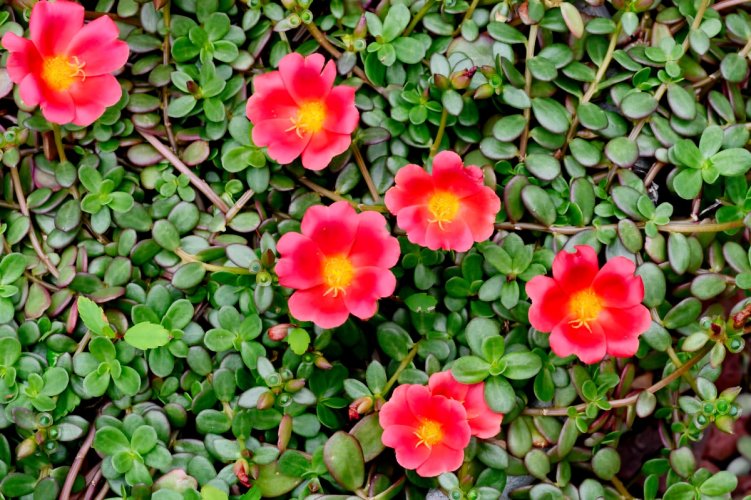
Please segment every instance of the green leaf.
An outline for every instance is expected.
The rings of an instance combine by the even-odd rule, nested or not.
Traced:
[[[512,412],[516,404],[516,396],[513,388],[508,381],[502,376],[493,376],[486,379],[484,388],[485,400],[488,405],[493,411],[506,414]]]
[[[532,101],[532,109],[536,120],[546,129],[556,134],[563,134],[567,132],[569,127],[569,115],[563,106],[556,101],[550,98],[534,98]]]
[[[542,366],[542,362],[537,354],[530,352],[517,352],[508,353],[502,358],[506,366],[502,373],[506,377],[513,380],[525,380],[530,379],[538,373]]]
[[[383,30],[381,36],[384,42],[388,43],[394,40],[401,35],[409,23],[411,16],[411,14],[408,8],[402,4],[397,4],[391,6],[383,22]]]
[[[602,479],[609,480],[616,476],[621,466],[620,456],[616,450],[612,448],[602,448],[592,457],[592,466],[596,475]]]
[[[719,172],[722,176],[733,176],[745,174],[751,167],[751,152],[745,149],[739,148],[732,148],[720,152],[711,157],[712,164]]]
[[[147,322],[143,322],[130,327],[126,332],[123,339],[130,345],[142,350],[153,349],[166,345],[170,339],[169,331],[163,326]]]
[[[308,349],[311,339],[309,333],[305,330],[301,328],[291,328],[286,339],[293,352],[298,355],[303,355]]]
[[[7,368],[12,367],[21,356],[22,348],[20,343],[15,337],[0,337],[0,366]]]
[[[700,492],[705,495],[716,496],[725,495],[731,493],[737,487],[738,481],[737,477],[729,471],[720,471],[709,477],[699,488]]]
[[[457,381],[466,384],[471,384],[480,382],[487,378],[489,374],[490,364],[484,360],[476,356],[462,356],[453,363],[451,371]]]
[[[137,394],[140,388],[141,380],[140,375],[132,367],[124,366],[120,375],[121,376],[113,379],[116,387],[126,395],[133,396]]]
[[[20,277],[22,276],[27,264],[27,260],[25,256],[19,253],[12,253],[7,255],[0,260],[0,285],[8,285],[16,281]]]
[[[338,431],[329,438],[324,446],[324,462],[328,471],[338,484],[346,490],[352,492],[358,489],[363,483],[365,479],[365,464],[362,449],[359,443],[355,437],[342,431]]]
[[[103,454],[110,456],[122,451],[126,451],[130,450],[130,443],[121,430],[111,426],[105,426],[96,431],[93,446],[95,450]]]
[[[421,62],[427,53],[425,47],[421,42],[414,38],[406,37],[399,37],[392,42],[392,45],[395,50],[397,59],[406,64],[417,64]],[[460,113],[456,113],[457,116]]]

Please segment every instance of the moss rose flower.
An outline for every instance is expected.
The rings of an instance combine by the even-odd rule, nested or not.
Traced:
[[[299,320],[310,321],[323,328],[331,328],[339,326],[345,322],[350,313],[362,319],[372,318],[377,309],[377,299],[393,294],[396,284],[395,275],[389,270],[398,262],[400,251],[398,240],[387,232],[385,217],[375,212],[356,213],[348,202],[337,202],[329,206],[315,205],[307,210],[301,222],[301,233],[287,233],[280,238],[277,247],[281,257],[275,267],[281,286],[297,289],[288,301],[290,313]]]
[[[103,16],[84,26],[84,7],[76,3],[60,0],[53,3],[43,0],[34,5],[30,19],[30,41],[9,31],[3,36],[2,44],[10,53],[7,64],[7,70],[12,81],[19,85],[20,96],[26,105],[33,106],[39,105],[45,118],[51,122],[59,124],[73,123],[80,126],[88,126],[100,117],[108,107],[117,103],[122,95],[122,90],[116,78],[111,74],[124,66],[129,56],[129,48],[125,42],[118,40],[119,30],[113,21],[107,16]]]
[[[433,161],[432,174],[428,174],[422,167],[412,164],[402,167],[397,173],[394,186],[388,190],[385,196],[385,203],[390,212],[397,216],[397,225],[407,233],[409,241],[435,250],[440,248],[462,252],[469,250],[475,242],[486,241],[493,234],[495,218],[500,209],[500,199],[492,189],[484,185],[482,171],[476,166],[464,166],[460,157],[455,152],[445,151],[436,155]]]
[[[254,92],[247,102],[246,113],[253,125],[252,138],[256,146],[267,147],[269,157],[282,164],[288,164],[302,155],[302,164],[307,169],[320,170],[326,167],[336,155],[343,153],[351,145],[351,135],[356,128],[359,120],[359,114],[355,106],[355,89],[344,85],[334,86],[336,70],[334,61],[326,62],[321,54],[312,54],[306,57],[296,53],[290,53],[281,59],[278,70],[254,77]]]
[[[469,385],[458,382],[449,370],[430,375],[428,386],[432,394],[446,397],[458,401],[464,406],[472,435],[484,439],[496,436],[500,431],[503,415],[495,412],[487,405],[484,394],[484,382]]]
[[[562,358],[574,354],[584,362],[590,364],[598,362],[607,354],[616,357],[629,357],[635,354],[639,346],[638,337],[648,329],[651,323],[650,311],[641,304],[644,296],[644,287],[641,277],[634,276],[635,264],[623,257],[612,257],[600,270],[595,250],[588,246],[577,246],[574,253],[562,251],[557,254],[553,262],[553,278],[538,275],[527,283],[526,291],[532,302],[528,317],[533,327],[544,332],[550,332],[550,345],[553,352]]]
[[[433,477],[460,467],[464,459],[464,450],[471,437],[471,431],[466,412],[462,404],[454,399],[432,394],[429,388],[421,385],[405,384],[396,388],[388,402],[384,404],[379,413],[379,422],[384,431],[382,435],[383,444],[395,449],[397,462],[404,468],[415,470],[418,475],[425,477]]]

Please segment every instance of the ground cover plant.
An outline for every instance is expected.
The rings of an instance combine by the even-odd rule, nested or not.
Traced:
[[[748,333],[751,329],[751,187],[749,62],[751,14],[746,0],[595,0],[569,3],[558,0],[91,0],[6,0],[0,8],[0,498],[71,499],[449,498],[453,500],[596,498],[719,499],[751,495],[751,442]]]

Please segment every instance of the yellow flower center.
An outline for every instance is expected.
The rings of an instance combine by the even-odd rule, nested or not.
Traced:
[[[306,133],[316,133],[322,130],[326,117],[326,108],[321,101],[310,101],[301,105],[295,117],[291,118],[292,126],[286,131],[294,130],[300,138]]]
[[[322,272],[324,283],[328,288],[324,295],[332,294],[335,298],[341,292],[346,294],[346,289],[351,283],[355,274],[354,269],[349,259],[343,256],[335,256],[333,257],[328,257],[324,259]]]
[[[458,213],[460,206],[460,202],[458,197],[452,193],[444,191],[438,191],[429,198],[427,206],[432,217],[429,222],[437,222],[440,228],[443,229],[443,224],[452,222]]]
[[[73,57],[71,61],[68,57],[61,55],[56,56],[44,59],[42,65],[42,78],[47,85],[52,89],[59,92],[67,90],[75,82],[78,77],[85,80],[85,74],[83,70],[85,63],[80,62],[77,57]]]
[[[592,321],[596,320],[603,308],[602,302],[600,298],[590,287],[574,294],[571,298],[569,304],[569,308],[570,314],[575,318],[568,323],[577,328],[584,326],[591,331],[589,324]]]
[[[414,434],[419,438],[417,445],[424,445],[430,448],[434,445],[439,443],[443,440],[444,434],[442,427],[440,423],[432,420],[424,420],[417,429]]]

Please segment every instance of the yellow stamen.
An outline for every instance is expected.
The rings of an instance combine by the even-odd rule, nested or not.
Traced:
[[[458,197],[452,193],[444,191],[438,191],[429,198],[427,206],[432,218],[428,220],[431,223],[437,222],[440,228],[443,229],[443,224],[452,222],[458,213],[460,206],[460,201]]]
[[[310,133],[316,133],[322,130],[326,117],[326,106],[320,101],[310,101],[301,105],[296,116],[291,118],[292,126],[285,131],[294,130],[299,137],[303,137],[303,134]]]
[[[84,63],[79,61],[77,57],[70,58],[61,55],[43,59],[42,70],[42,78],[47,85],[52,89],[56,91],[64,91],[70,88],[75,82],[77,78],[85,80]]]
[[[344,256],[326,257],[323,262],[323,267],[322,271],[324,283],[328,288],[324,295],[332,294],[335,298],[340,292],[346,294],[346,289],[351,283],[355,274],[354,269],[349,259]]]
[[[600,298],[590,287],[574,294],[571,298],[569,304],[569,310],[574,319],[570,320],[569,324],[576,328],[584,327],[591,332],[590,322],[595,321],[604,307]]]
[[[417,446],[424,445],[430,448],[434,445],[440,443],[444,437],[444,433],[441,424],[433,420],[424,420],[414,433],[419,439]]]

